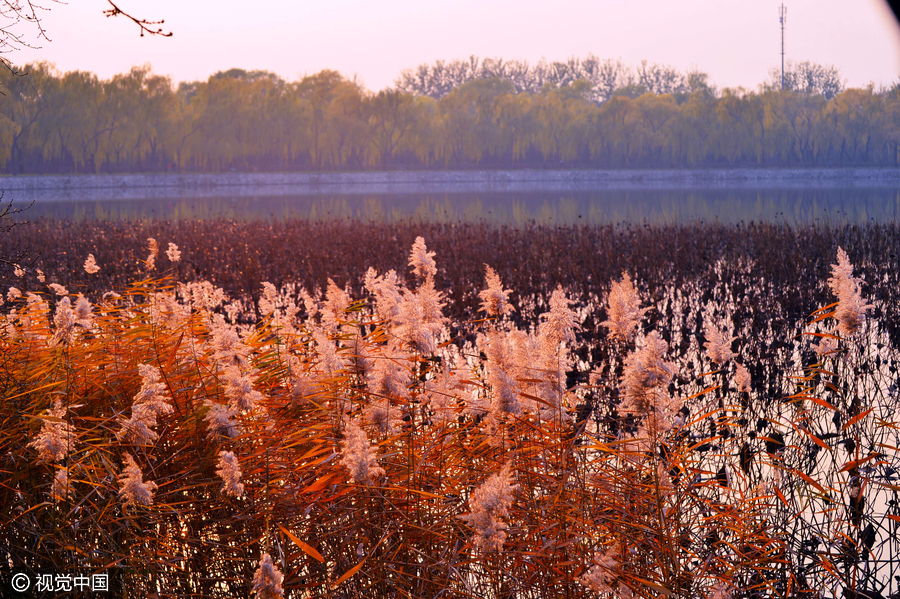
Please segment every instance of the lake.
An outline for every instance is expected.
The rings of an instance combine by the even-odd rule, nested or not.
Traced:
[[[289,219],[335,220],[350,219],[380,222],[412,221],[429,222],[482,222],[513,226],[529,224],[616,224],[625,223],[680,224],[699,221],[729,223],[756,221],[785,222],[789,224],[891,222],[900,218],[900,187],[802,187],[664,188],[532,189],[508,190],[480,189],[474,184],[465,190],[410,189],[410,185],[396,191],[372,191],[356,190],[291,192],[291,188],[249,187],[203,190],[175,188],[160,190],[71,189],[56,193],[52,190],[15,190],[12,196],[20,206],[34,199],[27,218],[47,217],[65,219],[172,219],[284,220]]]

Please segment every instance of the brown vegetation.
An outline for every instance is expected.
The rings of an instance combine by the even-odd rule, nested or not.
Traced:
[[[2,506],[0,553],[16,565],[114,571],[125,595],[228,597],[256,592],[260,597],[355,596],[585,597],[612,591],[616,596],[759,597],[894,591],[897,441],[896,408],[896,271],[875,262],[899,242],[893,227],[797,231],[767,227],[732,229],[502,229],[436,226],[429,230],[438,262],[412,230],[396,225],[355,230],[349,224],[98,223],[79,233],[63,222],[31,225],[64,257],[40,284],[35,263],[5,296],[0,345]],[[309,293],[284,284],[263,284],[249,312],[197,278],[206,267],[228,272],[246,256],[257,288],[277,272],[310,273]],[[824,296],[828,286],[839,299],[797,327],[790,304]],[[863,285],[843,251],[829,273],[827,256],[837,240],[863,268]],[[496,269],[480,293],[483,265],[465,263],[477,255]],[[322,281],[339,263],[348,269],[346,281]],[[274,250],[285,242],[318,245],[315,251]],[[157,277],[150,263],[190,283]],[[754,361],[765,346],[778,362]],[[363,277],[356,265],[386,264]],[[333,263],[308,262],[329,250]],[[118,285],[121,269],[138,282]],[[636,288],[620,275],[623,267],[638,281]],[[398,279],[384,270],[404,266]],[[819,257],[793,266],[790,258]],[[796,273],[794,288],[780,283]]]

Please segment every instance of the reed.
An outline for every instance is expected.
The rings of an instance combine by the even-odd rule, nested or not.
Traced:
[[[659,271],[634,267],[666,246],[635,248],[625,276],[620,265],[601,283],[561,285],[526,261],[552,247],[522,249],[516,281],[539,282],[517,290],[508,261],[477,267],[485,282],[461,290],[456,251],[471,244],[471,230],[440,229],[447,248],[415,237],[402,253],[402,271],[378,268],[311,286],[264,282],[241,304],[213,282],[196,279],[206,258],[182,226],[214,235],[203,223],[133,224],[134,246],[117,245],[118,261],[105,262],[107,244],[79,248],[71,258],[83,275],[43,265],[46,281],[35,283],[37,264],[24,265],[18,288],[6,290],[0,326],[0,443],[1,559],[14,566],[113,573],[115,596],[235,597],[674,597],[887,596],[896,592],[898,427],[895,423],[897,352],[888,298],[871,294],[891,278],[862,280],[850,261],[855,249],[837,251],[837,264],[807,263],[801,279],[813,290],[773,289],[772,280],[750,281],[768,268],[724,252],[711,268],[718,278],[705,288],[685,273],[671,277],[682,285],[664,292]],[[642,229],[599,230],[530,230],[539,240],[558,240],[577,264],[602,262],[604,254],[577,255],[572,248],[613,248],[642,239]],[[896,239],[879,229],[862,238],[857,231],[795,232],[819,248],[844,238],[890,248]],[[826,297],[830,289],[837,297],[797,325],[773,295]],[[731,238],[714,230],[703,240],[674,230],[677,241],[707,251]],[[520,231],[481,230],[485,243],[527,239]],[[263,245],[277,241],[258,240],[257,275],[270,267]],[[132,283],[117,287],[122,268],[132,270]],[[321,251],[336,252],[352,241],[342,238]],[[611,267],[586,266],[585,278]],[[41,223],[62,234],[65,224]]]

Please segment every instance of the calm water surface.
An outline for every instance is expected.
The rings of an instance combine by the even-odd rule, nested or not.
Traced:
[[[49,217],[69,219],[232,219],[243,220],[300,218],[321,220],[350,219],[377,221],[416,220],[434,222],[485,222],[515,226],[533,222],[541,224],[680,223],[699,221],[727,223],[753,221],[801,223],[854,223],[895,221],[900,217],[900,188],[855,188],[730,189],[614,189],[559,191],[467,191],[463,192],[407,191],[396,193],[313,193],[272,195],[264,189],[240,188],[225,195],[204,197],[178,196],[178,190],[167,190],[164,197],[116,197],[108,191],[81,190],[78,196],[57,200],[47,190],[32,199],[22,192],[15,197],[18,203],[36,200],[26,215],[30,218]]]

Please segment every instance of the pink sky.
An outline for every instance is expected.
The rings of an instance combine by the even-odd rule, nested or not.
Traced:
[[[558,60],[590,54],[636,65],[642,58],[681,69],[698,68],[707,72],[718,87],[756,87],[780,61],[779,1],[755,0],[559,0],[553,3],[530,0],[395,0],[391,2],[367,0],[273,0],[263,3],[229,0],[117,0],[120,7],[147,18],[164,18],[174,38],[141,38],[131,22],[101,16],[107,0],[71,0],[66,4],[49,4],[43,20],[52,42],[40,42],[41,48],[6,55],[14,61],[48,60],[62,70],[89,70],[106,77],[149,62],[157,73],[170,75],[174,81],[205,79],[212,73],[234,67],[270,70],[290,80],[328,68],[359,78],[370,91],[391,86],[402,69],[438,59],[464,58],[472,54],[535,62],[541,59]],[[900,29],[882,0],[787,0],[786,50],[788,59],[813,61],[838,67],[849,86],[887,85],[900,80]]]

